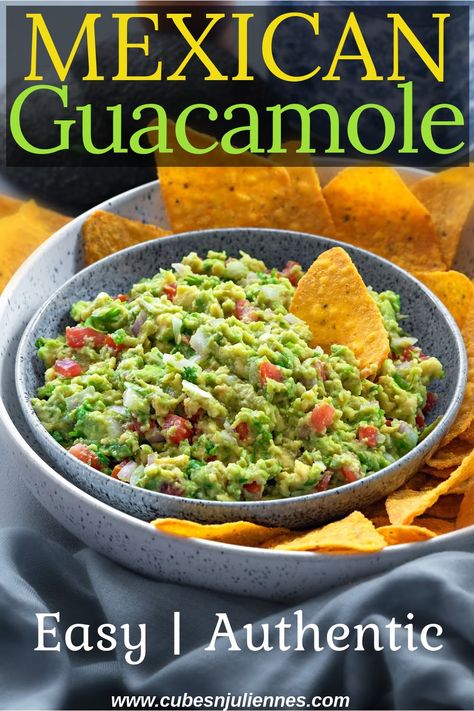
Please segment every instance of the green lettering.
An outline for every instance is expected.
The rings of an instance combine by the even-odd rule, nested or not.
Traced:
[[[207,111],[210,120],[213,121],[217,120],[218,116],[217,110],[209,104],[194,104],[185,108],[179,115],[176,121],[175,130],[177,140],[181,148],[193,155],[203,155],[212,152],[218,145],[218,140],[208,146],[204,146],[200,147],[192,145],[189,141],[187,136],[186,127],[187,120],[192,111],[199,109]]]
[[[418,149],[413,147],[413,82],[405,82],[405,83],[397,85],[397,88],[402,90],[404,94],[403,103],[403,144],[397,153],[404,154],[411,154],[418,153]]]
[[[372,155],[382,153],[390,145],[394,138],[395,134],[395,122],[393,117],[389,110],[381,105],[368,103],[357,108],[350,116],[347,127],[348,137],[352,146],[361,153],[368,155]],[[383,119],[385,132],[383,141],[378,148],[370,149],[363,145],[359,136],[359,120],[364,111],[369,109],[375,110],[379,112]]]
[[[322,111],[326,113],[329,119],[330,137],[330,145],[324,152],[327,154],[333,154],[344,153],[344,149],[340,148],[339,135],[339,115],[336,108],[332,105],[324,103],[314,105],[310,109],[300,104],[293,103],[283,106],[279,104],[267,108],[272,114],[272,133],[273,143],[268,153],[272,154],[283,153],[287,152],[282,146],[282,115],[289,110],[296,111],[299,115],[301,123],[301,133],[300,148],[297,149],[296,153],[307,154],[316,152],[316,149],[311,147],[311,117],[314,112],[318,111]]]
[[[142,128],[133,133],[130,139],[130,147],[133,153],[144,155],[152,153],[156,151],[160,154],[173,153],[172,149],[167,146],[167,115],[163,106],[156,104],[144,104],[137,107],[133,110],[132,117],[136,122],[140,120],[144,111],[151,110],[156,113],[156,120],[149,125]],[[146,146],[142,146],[140,139],[143,135],[147,136],[148,141]],[[150,134],[156,134],[156,139],[153,140]]]
[[[422,139],[427,148],[434,153],[442,155],[451,154],[461,150],[465,144],[464,140],[452,148],[441,148],[435,141],[433,137],[432,130],[433,126],[464,126],[464,116],[459,108],[452,104],[437,104],[428,110],[422,120],[421,125],[421,133]],[[451,111],[453,115],[453,120],[434,120],[434,114],[441,109],[447,109]]]
[[[255,154],[264,152],[264,148],[259,148],[259,119],[257,110],[252,105],[246,104],[236,104],[226,108],[223,115],[226,120],[232,120],[235,111],[239,110],[243,110],[247,111],[249,121],[248,125],[238,127],[231,129],[224,134],[221,141],[222,148],[227,154],[234,155],[238,155],[248,151]],[[242,147],[235,147],[232,143],[232,138],[236,135],[242,133],[248,133],[248,141],[246,145]]]
[[[69,149],[69,134],[71,126],[75,124],[75,120],[55,120],[53,124],[60,127],[59,145],[49,148],[40,148],[32,145],[26,138],[23,132],[21,124],[21,113],[26,100],[33,94],[38,91],[50,91],[57,95],[61,100],[63,108],[68,108],[68,88],[65,84],[60,88],[50,85],[37,85],[29,87],[19,94],[12,106],[10,113],[10,129],[13,137],[18,146],[27,152],[38,155],[46,155]]]
[[[84,148],[87,153],[94,155],[102,155],[110,152],[117,153],[127,153],[127,149],[123,148],[121,143],[122,139],[122,105],[107,106],[105,110],[112,113],[112,140],[111,144],[103,148],[99,148],[94,145],[92,137],[92,105],[88,104],[81,106],[77,106],[76,110],[82,114],[82,139]]]

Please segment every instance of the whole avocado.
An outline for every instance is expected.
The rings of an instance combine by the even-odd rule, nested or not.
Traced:
[[[93,108],[93,138],[95,146],[104,147],[111,143],[110,113],[105,107],[119,103],[123,105],[123,145],[127,146],[131,135],[148,124],[153,117],[153,112],[145,113],[139,122],[131,118],[133,108],[144,103],[158,103],[165,107],[170,118],[176,118],[182,109],[194,103],[207,103],[215,107],[220,116],[227,105],[241,102],[250,103],[257,107],[267,105],[270,99],[268,86],[257,76],[253,82],[228,82],[219,85],[219,93],[213,83],[204,81],[202,63],[194,57],[187,66],[187,82],[153,82],[143,81],[113,82],[108,79],[116,73],[117,57],[117,40],[106,40],[99,48],[100,71],[107,79],[103,82],[83,82],[81,78],[87,73],[87,54],[83,51],[74,59],[68,84],[70,110],[61,113],[61,118],[71,118],[76,122],[71,128],[70,150],[44,156],[31,156],[22,151],[13,140],[5,123],[0,128],[6,139],[1,142],[3,155],[1,163],[4,175],[28,195],[68,213],[82,212],[115,195],[157,178],[153,154],[143,156],[134,154],[93,156],[86,153],[82,146],[81,127],[75,107],[90,103]],[[33,101],[26,102],[22,114],[22,127],[30,142],[41,147],[52,146],[58,131],[52,132],[53,121],[58,117],[58,103],[51,100],[51,92],[37,92]],[[145,75],[164,56],[169,67],[178,67],[189,50],[189,46],[178,35],[165,33],[160,38],[159,47],[151,47],[149,58],[141,52],[130,52],[129,75]],[[236,59],[227,50],[209,43],[205,49],[222,71],[231,77],[236,71]],[[8,85],[7,103],[16,98],[26,84],[14,81]],[[193,128],[208,131],[208,123],[195,111],[193,115]],[[213,123],[213,133],[219,137],[229,128],[229,123],[221,120]],[[57,77],[52,70],[44,73],[44,84],[58,85]],[[143,40],[143,33],[130,38],[130,42]]]

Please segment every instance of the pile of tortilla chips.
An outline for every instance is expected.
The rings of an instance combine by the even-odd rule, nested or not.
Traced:
[[[435,477],[428,468],[418,473],[402,488],[388,496],[386,500],[370,506],[364,511],[356,511],[342,519],[308,531],[293,531],[262,526],[243,521],[232,523],[207,525],[176,519],[157,519],[151,523],[159,531],[177,536],[198,538],[232,544],[284,551],[315,552],[331,554],[362,554],[375,553],[388,546],[424,541],[474,524],[474,449],[457,468],[443,471],[437,469]]]
[[[68,222],[70,218],[39,206],[33,201],[23,202],[7,196],[0,196],[0,291],[3,289],[15,271],[31,253],[55,232]]]
[[[281,227],[325,235],[372,251],[398,264],[416,276],[444,302],[460,328],[465,341],[469,364],[468,381],[464,401],[454,424],[426,465],[407,484],[383,501],[351,514],[343,519],[309,531],[284,531],[243,522],[210,526],[172,519],[159,519],[152,524],[159,530],[177,535],[284,551],[315,551],[335,554],[376,552],[390,545],[423,541],[474,524],[474,282],[464,274],[451,269],[474,203],[474,168],[455,168],[420,180],[410,189],[394,169],[360,167],[343,169],[321,190],[315,167],[310,165],[286,169],[291,182],[285,186],[280,167],[274,167],[274,179],[280,181],[277,193],[267,179],[272,170],[267,163],[265,179],[259,184],[259,203],[252,198],[253,188],[244,182],[237,185],[235,171],[222,166],[207,168],[159,166],[163,195],[173,231],[193,228],[197,224],[210,228],[242,225]],[[292,311],[308,322],[320,340],[324,337],[324,304],[345,293],[347,312],[359,318],[351,346],[358,356],[362,368],[377,365],[387,356],[387,347],[375,316],[366,311],[371,308],[364,298],[363,286],[355,282],[344,251],[336,248],[327,252],[317,260],[301,281],[292,305]],[[280,201],[285,189],[290,193],[288,214],[272,216],[272,196],[277,194]],[[208,189],[213,180],[220,185],[219,196],[213,204]],[[342,335],[350,341],[349,315]],[[313,215],[319,211],[319,220],[310,221],[302,215]],[[323,277],[329,270],[332,276],[329,288]],[[240,211],[247,200],[249,207],[243,219]],[[198,196],[204,192],[207,199],[197,206]],[[257,185],[259,167],[253,169]],[[299,191],[298,182],[305,187]]]
[[[98,211],[87,220],[83,232],[87,264],[121,249],[154,238],[180,231],[229,227],[269,227],[319,234],[367,249],[390,260],[414,274],[442,300],[452,314],[464,337],[469,363],[468,381],[463,404],[454,424],[426,465],[407,484],[383,501],[323,527],[303,532],[269,528],[245,522],[209,526],[175,519],[161,519],[152,523],[157,529],[171,534],[286,551],[315,551],[331,553],[370,553],[394,544],[422,541],[474,524],[474,282],[466,275],[454,269],[460,244],[474,236],[468,232],[474,206],[474,167],[450,169],[419,180],[410,188],[395,170],[388,167],[352,167],[341,170],[322,188],[316,168],[309,162],[294,167],[289,159],[276,164],[252,155],[243,156],[241,168],[230,165],[225,153],[218,150],[217,166],[196,167],[183,160],[180,168],[166,163],[166,156],[156,156],[162,193],[170,228],[143,224]],[[307,272],[291,308],[317,330],[319,339],[324,336],[324,319],[316,307],[319,297],[327,296],[320,277],[329,266],[333,272],[331,299],[349,295],[345,310],[358,320],[353,335],[346,324],[343,334],[368,372],[385,359],[388,346],[376,315],[342,250],[332,249]],[[0,289],[24,258],[49,235],[68,220],[64,217],[42,209],[35,205],[0,197]],[[215,139],[190,131],[189,140],[197,146],[209,146]],[[296,149],[295,144],[287,144],[289,157]]]

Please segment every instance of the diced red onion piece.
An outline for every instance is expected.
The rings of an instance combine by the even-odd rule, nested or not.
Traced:
[[[284,316],[284,320],[288,322],[289,324],[294,325],[302,322],[301,321],[301,320],[293,314],[292,313],[288,313]]]
[[[171,267],[172,267],[177,274],[181,274],[185,271],[186,267],[181,263],[172,263]]]
[[[205,355],[207,351],[209,343],[209,336],[205,334],[203,330],[200,327],[193,335],[190,340],[190,345],[196,353],[201,355]]]
[[[81,406],[84,401],[95,393],[95,389],[91,386],[88,386],[87,388],[71,395],[65,399],[66,406],[68,411],[71,411]]]
[[[108,436],[112,439],[118,437],[122,434],[122,427],[121,423],[117,420],[112,417],[107,420],[107,430]]]
[[[153,426],[144,434],[148,442],[152,443],[152,444],[164,441],[164,437],[160,430],[157,426]]]
[[[135,470],[138,466],[136,462],[132,461],[124,465],[120,470],[117,475],[118,479],[122,481],[129,482],[132,475]]]
[[[109,407],[109,410],[117,413],[121,415],[127,416],[126,415],[126,409],[122,406],[117,405],[113,405]]]
[[[146,311],[142,310],[137,317],[133,325],[132,326],[132,331],[133,335],[138,336],[145,321],[146,321],[147,315]]]

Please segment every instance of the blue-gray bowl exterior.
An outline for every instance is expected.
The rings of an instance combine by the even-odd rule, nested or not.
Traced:
[[[345,556],[252,549],[197,539],[185,539],[161,533],[142,521],[103,503],[71,483],[54,468],[32,433],[19,406],[15,384],[15,357],[20,339],[32,315],[48,297],[83,265],[80,229],[86,215],[82,215],[65,227],[35,252],[18,272],[0,296],[0,321],[2,325],[0,344],[0,450],[2,454],[2,470],[8,486],[20,488],[14,494],[28,506],[24,483],[42,506],[66,529],[96,551],[148,577],[212,589],[229,593],[261,597],[294,603],[334,587],[379,574],[405,562],[431,553],[454,550],[472,552],[474,548],[474,527],[469,527],[417,544],[391,546],[377,554]],[[166,225],[166,216],[158,182],[153,182],[117,196],[99,207],[147,222]],[[412,182],[424,175],[412,170],[402,172],[405,179]],[[321,169],[322,183],[333,176],[334,168]],[[46,527],[49,536],[61,538],[58,529]],[[472,231],[472,219],[468,227]]]
[[[441,422],[415,449],[390,466],[357,482],[330,491],[286,499],[257,502],[228,502],[206,501],[175,497],[130,486],[83,464],[66,452],[42,426],[29,403],[44,378],[44,369],[36,354],[34,343],[38,337],[54,337],[71,323],[68,309],[78,299],[92,299],[100,290],[115,293],[125,292],[142,277],[156,273],[160,267],[168,267],[193,250],[202,256],[208,249],[225,250],[232,256],[243,250],[262,259],[270,266],[282,267],[288,259],[296,259],[307,269],[319,254],[338,243],[323,237],[269,229],[234,228],[181,234],[138,245],[111,256],[81,271],[64,284],[42,307],[26,328],[18,350],[16,366],[16,381],[19,400],[28,424],[47,456],[67,479],[101,501],[143,520],[159,517],[181,517],[203,522],[217,523],[242,519],[262,524],[301,528],[325,522],[366,506],[398,488],[415,472],[438,445],[453,421],[462,401],[466,379],[466,358],[463,340],[453,319],[436,297],[413,277],[387,261],[354,247],[344,244],[365,281],[378,291],[392,289],[401,294],[403,313],[408,314],[406,329],[417,336],[423,350],[440,358],[447,376],[434,386],[439,400],[431,417],[442,416]]]

